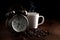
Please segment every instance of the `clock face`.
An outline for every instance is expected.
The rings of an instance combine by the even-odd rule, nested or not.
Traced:
[[[13,17],[12,24],[12,28],[17,32],[25,31],[28,24],[28,21],[26,17],[22,15],[17,16]]]

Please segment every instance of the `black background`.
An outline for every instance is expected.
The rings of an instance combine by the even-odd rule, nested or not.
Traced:
[[[42,15],[47,19],[55,19],[59,20],[60,18],[60,8],[59,1],[45,1],[41,0],[43,1],[39,0],[0,0],[0,20],[4,20],[5,19],[5,15],[6,13],[8,8],[13,5],[18,4],[22,5],[23,7],[29,10],[30,6],[30,2],[33,2],[36,8],[35,11],[40,13],[40,15]]]

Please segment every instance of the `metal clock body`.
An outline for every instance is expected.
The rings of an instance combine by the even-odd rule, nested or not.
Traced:
[[[6,23],[9,27],[10,27],[16,32],[21,32],[25,31],[29,24],[28,20],[25,14],[17,14],[13,15],[11,18],[7,18]]]

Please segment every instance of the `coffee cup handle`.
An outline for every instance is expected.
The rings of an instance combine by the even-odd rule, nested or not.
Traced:
[[[39,16],[39,18],[43,18],[42,19],[41,23],[37,24],[40,25],[44,23],[44,16]]]

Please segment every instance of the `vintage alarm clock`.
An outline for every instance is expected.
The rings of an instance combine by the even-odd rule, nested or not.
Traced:
[[[23,11],[15,10],[17,11],[13,10],[9,12],[5,15],[9,15],[7,16],[6,25],[9,26],[9,30],[13,31],[18,32],[22,32],[26,30],[29,24],[29,22],[26,16],[27,16],[26,12],[24,11]],[[13,30],[11,30],[11,29],[12,29]]]

